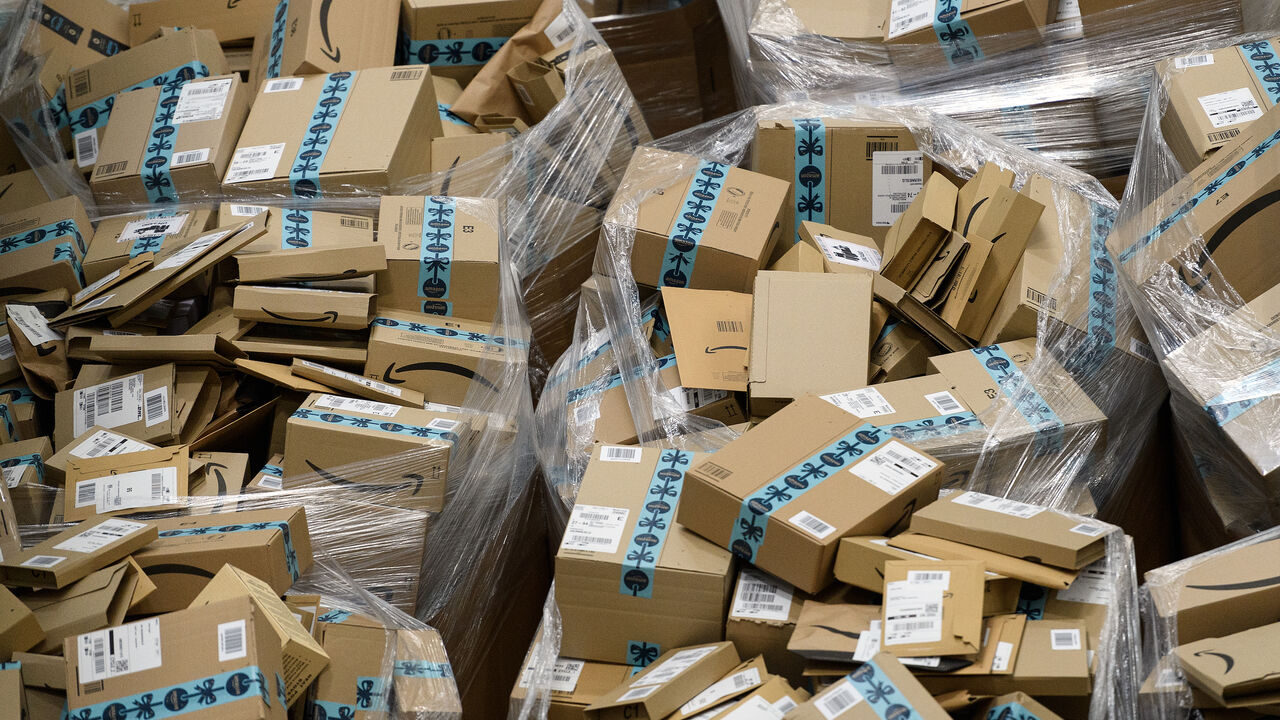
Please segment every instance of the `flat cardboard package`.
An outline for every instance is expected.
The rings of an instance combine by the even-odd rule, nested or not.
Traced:
[[[905,289],[912,288],[927,269],[950,234],[956,211],[957,189],[944,175],[935,172],[925,183],[921,191],[891,226],[885,238],[883,263],[880,273],[887,280]]]
[[[170,211],[162,210],[109,217],[100,221],[90,243],[83,264],[86,282],[95,283],[127,265],[129,261],[145,253],[158,254],[173,247],[186,244],[210,228],[212,213],[208,207],[197,207]]]
[[[632,666],[558,657],[554,664],[547,715],[548,720],[583,720],[585,708],[593,703],[596,699],[625,681],[632,670]],[[533,670],[532,665],[533,659],[532,651],[527,655],[524,666],[511,692],[510,706],[513,710],[522,707],[532,681]]]
[[[943,710],[919,681],[891,655],[881,652],[850,674],[834,683],[787,715],[795,720],[877,720],[902,712],[927,720],[947,720],[951,716]]]
[[[700,160],[691,156],[646,148],[635,153],[622,181],[640,189],[665,184],[660,193],[651,194],[640,201],[630,267],[637,284],[647,287],[667,286],[751,292],[756,272],[767,265],[783,232],[779,218],[784,205],[788,182],[721,163]],[[621,217],[617,205],[611,205],[604,222],[615,224],[633,221]],[[682,167],[689,177],[667,185],[675,167]]]
[[[1190,643],[1207,638],[1227,636],[1261,625],[1280,621],[1280,583],[1271,582],[1271,578],[1280,577],[1280,540],[1269,540],[1225,551],[1198,560],[1172,581],[1155,570],[1147,574],[1155,609],[1161,621],[1175,623],[1178,643]]]
[[[31,294],[61,289],[74,294],[84,285],[80,264],[94,235],[93,228],[79,199],[75,195],[0,215],[0,281],[9,293]]]
[[[372,218],[357,215],[294,209],[270,208],[267,215],[266,234],[235,254],[237,280],[243,283],[308,281],[346,278],[387,269],[385,250],[374,239]],[[254,214],[263,207],[228,204],[222,206],[229,218]]]
[[[586,709],[585,716],[589,720],[655,720],[666,717],[697,695],[701,691],[740,663],[740,658],[732,643],[723,642],[671,650],[651,662],[648,666],[606,694]]]
[[[1060,308],[1058,299],[1049,294],[1056,281],[1064,251],[1059,225],[1060,212],[1055,195],[1053,182],[1040,175],[1033,175],[1025,182],[1021,192],[1044,206],[1044,210],[1026,242],[1026,246],[980,340],[981,346],[1036,336],[1039,313],[1044,312],[1055,318],[1060,318],[1066,306]]]
[[[156,448],[156,446],[105,428],[99,425],[94,425],[83,433],[61,447],[45,461],[46,478],[50,485],[64,486],[67,464],[70,459],[115,455]]]
[[[841,540],[834,571],[837,579],[844,583],[879,593],[883,593],[885,565],[888,561],[921,559],[940,560],[938,557],[898,547],[890,544],[904,535],[899,535],[893,539],[874,536],[861,536],[847,537]],[[988,571],[984,572],[983,616],[1010,612],[1016,609],[1022,584],[1021,580]]]
[[[605,445],[594,452],[556,558],[557,598],[563,620],[561,650],[566,656],[600,661],[636,664],[645,661],[648,648],[670,648],[719,640],[723,634],[724,612],[732,581],[732,557],[728,552],[691,533],[674,521],[687,470],[704,456],[681,451]]]
[[[131,514],[144,510],[170,510],[182,507],[182,498],[189,496],[190,456],[187,446],[181,445],[118,455],[93,458],[68,458],[63,516],[66,521],[78,521],[101,515]]]
[[[383,309],[372,321],[364,374],[369,378],[423,394],[428,402],[462,406],[472,385],[476,383],[490,393],[495,393],[500,378],[487,378],[484,374],[500,370],[502,365],[523,353],[522,340],[491,335],[491,324],[449,317]]]
[[[982,648],[982,608],[984,592],[984,565],[979,561],[938,561],[912,559],[886,561],[883,605],[881,619],[881,647],[883,651],[902,657],[922,657],[977,654]]]
[[[22,587],[61,589],[99,569],[116,562],[155,539],[157,532],[154,524],[107,517],[82,522],[44,541],[0,562],[0,578],[7,584]]]
[[[410,177],[427,173],[431,138],[442,135],[429,68],[382,68],[268,80],[257,94],[222,185],[226,195],[277,195],[307,197],[338,194],[349,195],[361,191],[384,194]]]
[[[255,37],[250,69],[250,86],[256,90],[268,80],[285,76],[313,75],[391,66],[395,61],[398,9],[397,0],[377,0],[359,3],[337,3],[321,0],[293,0],[277,7],[270,21],[260,26]]]
[[[431,65],[434,72],[464,83],[472,79],[483,65],[522,27],[531,20],[540,3],[536,0],[481,0],[474,2],[461,2],[457,0],[402,0],[400,21],[405,36],[402,62]]]
[[[54,445],[60,449],[95,426],[112,429],[143,441],[159,443],[172,440],[181,428],[174,426],[175,367],[172,363],[147,368],[139,372],[129,372],[126,368],[114,366],[85,366],[102,368],[93,378],[83,369],[73,389],[59,392],[55,398]]]
[[[440,196],[416,197],[384,196],[380,202],[378,222],[378,242],[385,247],[388,263],[387,272],[377,274],[378,307],[458,317],[485,323],[491,323],[499,308],[499,248],[501,241],[496,204],[492,200],[458,199]]]
[[[136,45],[145,41],[162,28],[190,26],[194,25],[213,31],[219,42],[225,44],[252,40],[263,25],[270,23],[278,4],[277,0],[237,0],[231,3],[220,0],[146,0],[145,2],[131,3],[129,7],[129,42]]]
[[[300,358],[295,358],[290,368],[293,375],[306,379],[312,380],[338,392],[332,393],[357,397],[415,408],[423,407],[426,401],[422,393],[402,386],[383,383],[365,376],[330,367]]]
[[[1271,623],[1220,638],[1208,638],[1179,645],[1175,650],[1179,665],[1192,683],[1221,703],[1254,695],[1275,694],[1280,688],[1280,678],[1275,671],[1273,648],[1276,635],[1280,632],[1280,623]]]
[[[678,520],[690,529],[743,557],[759,568],[810,593],[831,583],[838,539],[850,535],[885,534],[904,525],[911,512],[935,499],[943,476],[942,463],[893,438],[887,430],[871,425],[819,397],[805,397],[775,414],[694,467],[688,472]]]
[[[67,637],[123,623],[126,614],[135,604],[135,598],[140,599],[154,591],[155,587],[132,562],[127,560],[97,571],[62,589],[28,592],[22,594],[21,599],[35,614],[46,637],[33,652],[52,653],[61,651],[63,640]]]
[[[376,296],[372,293],[352,292],[314,288],[238,285],[234,291],[233,313],[239,319],[261,323],[289,325],[304,327],[326,327],[345,330],[361,330],[367,328],[374,317]]]
[[[749,377],[746,372],[751,344],[752,295],[722,291],[697,290],[670,287],[662,289],[663,309],[670,333],[682,386],[733,391],[747,391]]]
[[[1044,588],[1067,589],[1078,577],[1078,572],[1066,570],[972,545],[913,532],[906,532],[889,539],[889,544],[896,549],[948,560],[970,560],[981,561],[989,570],[1023,582],[1031,583]]]

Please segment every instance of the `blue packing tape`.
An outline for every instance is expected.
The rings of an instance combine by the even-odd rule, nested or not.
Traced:
[[[356,71],[342,71],[327,75],[311,117],[311,122],[300,144],[290,169],[289,178],[291,192],[294,197],[318,198],[323,197],[320,178],[325,158],[336,133],[344,109],[357,76]]]
[[[333,609],[317,617],[316,621],[325,623],[340,624],[350,617],[353,613],[349,611]]]
[[[691,465],[692,454],[679,450],[667,450],[662,453],[653,473],[645,495],[643,514],[639,516],[625,552],[620,581],[619,592],[633,597],[652,598],[656,565],[673,521],[682,490],[685,474]]]
[[[313,216],[312,211],[296,209],[284,210],[281,239],[281,249],[286,250],[312,247],[312,230]]]
[[[451,105],[438,102],[438,111],[442,120],[443,121],[471,128],[471,124],[451,111]]]
[[[289,7],[289,0],[280,0],[277,4],[273,18],[268,51],[268,61],[266,71],[267,79],[280,77],[283,52],[283,46]]]
[[[827,199],[825,175],[827,147],[825,123],[819,118],[798,118],[793,121],[795,127],[794,138],[795,149],[794,160],[794,242],[800,242],[800,225],[804,220],[825,224]]]
[[[399,660],[394,663],[393,675],[397,677],[416,678],[453,678],[453,672],[449,662],[437,662],[418,660]]]
[[[525,345],[524,341],[514,338],[509,338],[477,332],[464,332],[451,328],[433,325],[427,323],[404,321],[378,316],[372,321],[372,325],[411,332],[456,339],[464,341],[503,347],[521,347]]]
[[[0,238],[0,256],[21,250],[53,240],[57,240],[72,236],[76,245],[84,253],[84,244],[83,237],[76,222],[71,219],[55,222],[11,236]],[[66,258],[55,258],[55,260]]]
[[[488,37],[484,38],[458,38],[427,40],[410,40],[407,44],[407,64],[426,64],[435,67],[464,67],[484,65],[510,38],[502,37]]]
[[[29,455],[17,456],[0,460],[0,468],[9,468],[23,466],[29,466],[35,468],[39,482],[44,483],[44,460],[41,455],[34,453]]]
[[[985,720],[1041,720],[1036,714],[1024,706],[1016,702],[1009,702],[994,707],[988,710]]]
[[[776,512],[800,497],[832,475],[846,468],[868,452],[880,446],[893,436],[885,430],[870,424],[864,424],[797,465],[787,472],[749,495],[743,500],[740,511],[732,529],[729,548],[735,555],[752,562],[764,543],[769,519]]]
[[[259,473],[270,475],[277,477],[283,477],[283,470],[281,466],[270,464],[265,464]]]
[[[1280,359],[1277,359],[1234,383],[1217,396],[1205,404],[1205,409],[1220,427],[1234,420],[1248,410],[1280,391]]]
[[[968,23],[961,16],[961,8],[962,0],[936,0],[933,22],[933,28],[949,64],[953,67],[981,60],[985,57],[974,32]]]
[[[886,674],[882,668],[873,660],[867,662],[846,677],[875,713],[880,720],[902,720],[915,717],[917,713],[907,697]]]
[[[1268,41],[1260,41],[1241,45],[1240,48],[1247,53],[1246,59],[1251,69],[1266,93],[1272,106],[1280,103],[1280,63],[1277,59],[1278,54],[1274,46]]]
[[[1087,325],[1088,329],[1087,346],[1073,355],[1067,363],[1067,370],[1091,375],[1100,369],[1114,350],[1116,338],[1117,275],[1115,266],[1108,253],[1106,241],[1114,222],[1114,212],[1096,203],[1091,203],[1090,246],[1090,289]]]
[[[424,199],[421,235],[419,246],[419,264],[418,294],[422,299],[422,312],[430,314],[451,315],[451,268],[454,253],[456,202],[453,198],[442,196],[429,196]]]
[[[130,247],[130,259],[147,252],[157,252],[162,248],[163,244],[164,235],[148,235],[135,238]],[[177,213],[165,211],[152,211],[147,213],[146,219],[156,219],[174,217]]]
[[[456,434],[450,431],[443,431],[423,426],[406,425],[398,423],[305,408],[299,408],[290,417],[317,422],[373,430],[386,433],[422,438],[437,439],[452,443],[456,442],[458,438]]]
[[[623,376],[620,372],[601,379],[588,385],[577,388],[569,392],[567,400],[570,405],[584,398],[598,394],[621,385],[623,381]],[[657,359],[657,372],[667,367],[676,365],[676,356],[672,354]],[[631,374],[635,377],[641,377],[645,368],[641,366],[633,369]]]
[[[1031,620],[1038,620],[1043,619],[1048,597],[1048,589],[1029,582],[1022,582],[1016,608],[1016,613],[1025,615]]]
[[[176,537],[217,535],[231,533],[261,531],[275,529],[280,531],[284,542],[285,556],[287,568],[292,578],[297,581],[300,577],[300,572],[297,555],[292,540],[291,529],[288,522],[282,521],[268,521],[251,523],[215,526],[206,526],[176,529],[163,531],[158,536],[162,538]]]
[[[637,670],[648,666],[661,655],[661,647],[657,644],[640,641],[628,641],[626,653],[627,663]]]
[[[21,440],[16,431],[16,427],[11,418],[8,404],[4,402],[0,401],[0,421],[3,421],[6,432],[11,441]]]
[[[24,385],[12,385],[10,386],[0,387],[0,400],[6,400],[12,404],[21,404],[34,403],[36,397],[32,391]]]
[[[997,344],[969,351],[980,361],[982,366],[1037,434],[1035,446],[1037,454],[1048,454],[1061,450],[1064,424],[1015,363]]]
[[[142,180],[150,203],[168,203],[176,201],[177,195],[170,172],[173,152],[179,128],[173,121],[184,83],[176,80],[162,85],[148,134],[149,139],[145,147],[145,156],[141,165]]]
[[[260,698],[267,707],[271,706],[270,694],[263,671],[255,665],[241,668],[125,697],[105,701],[69,712],[69,720],[164,720],[196,712],[201,712],[255,697]]]
[[[668,236],[668,243],[659,279],[659,286],[689,287],[695,263],[700,238],[707,226],[723,187],[729,168],[727,164],[703,160],[695,171]]]
[[[57,243],[54,247],[54,251],[52,257],[51,262],[56,263],[64,260],[69,262],[77,277],[80,287],[83,288],[86,284],[79,255],[75,251],[73,243],[69,241],[67,242]]]
[[[981,429],[985,427],[974,413],[966,411],[958,413],[904,422],[889,426],[881,426],[897,439],[909,442],[916,442],[959,434],[965,432]]]
[[[72,114],[68,112],[68,124],[73,134],[99,128],[106,125],[113,107],[116,95],[111,95],[80,107]],[[124,92],[155,86],[163,87],[172,84],[180,85],[193,79],[211,76],[209,68],[201,62],[192,61],[129,87],[119,91]]]

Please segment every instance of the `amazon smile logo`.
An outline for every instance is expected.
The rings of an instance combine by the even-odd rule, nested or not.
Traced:
[[[320,49],[324,55],[336,63],[341,63],[341,50],[333,45],[330,35],[329,26],[329,21],[330,11],[333,4],[333,0],[323,0],[320,10],[320,26],[324,47]]]

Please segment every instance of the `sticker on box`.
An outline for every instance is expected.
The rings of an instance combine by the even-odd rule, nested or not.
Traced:
[[[630,509],[614,507],[576,504],[573,509],[561,545],[563,550],[582,550],[611,554],[616,552],[626,524]]]
[[[876,227],[890,227],[909,207],[924,186],[924,165],[923,154],[918,151],[878,151],[873,153],[872,196],[872,225]]]
[[[891,440],[883,446],[852,466],[848,471],[861,478],[889,495],[895,495],[931,471],[938,467],[938,463],[895,440]]]
[[[744,568],[740,574],[729,616],[742,618],[780,621],[784,622],[789,619],[793,598],[791,588],[753,569]]]

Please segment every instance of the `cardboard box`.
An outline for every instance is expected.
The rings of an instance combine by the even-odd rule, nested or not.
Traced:
[[[960,3],[939,7],[926,14],[918,13],[919,4],[894,2],[891,6],[883,40],[891,45],[937,47],[949,64],[956,65],[983,59],[982,39],[990,37],[987,52],[999,52],[1037,44],[1040,40],[1040,30],[1056,17],[1057,5],[1043,0],[964,0]],[[905,62],[912,54],[899,58],[899,53],[890,53],[895,62]],[[948,32],[948,39],[941,43],[938,39],[938,32]],[[938,49],[929,54],[935,58]]]
[[[349,278],[387,269],[385,249],[375,242],[372,219],[358,215],[293,209],[283,209],[224,204],[223,208],[230,217],[254,215],[256,210],[267,210],[266,234],[235,254],[237,280],[243,283],[310,281]]]
[[[563,621],[561,652],[571,657],[637,665],[648,661],[645,648],[670,648],[720,640],[723,632],[725,608],[731,585],[731,554],[686,530],[674,521],[686,472],[704,456],[695,453],[632,447],[601,446],[594,452],[556,558],[556,591]]]
[[[95,425],[59,448],[53,455],[46,459],[45,464],[46,478],[50,485],[63,486],[65,482],[65,474],[68,460],[72,458],[86,458],[115,455],[156,448],[153,444],[144,442],[120,433]]]
[[[111,273],[124,267],[133,259],[145,253],[159,254],[176,246],[183,245],[209,229],[212,218],[212,211],[204,206],[170,211],[161,210],[142,213],[133,213],[106,218],[100,221],[83,263],[86,282],[96,283]]]
[[[294,0],[277,8],[270,21],[259,26],[255,38],[250,73],[250,86],[256,90],[267,80],[280,77],[324,74],[342,71],[356,71],[390,66],[395,63],[398,10],[397,0],[377,0],[355,4],[337,4],[320,0]]]
[[[1050,294],[1056,280],[1064,251],[1059,226],[1060,211],[1056,202],[1053,182],[1040,175],[1032,175],[1025,183],[1021,192],[1045,207],[1027,241],[1026,247],[982,336],[980,344],[987,345],[1036,336],[1039,313],[1043,312],[1060,319],[1066,306],[1060,308],[1058,299]],[[1074,206],[1067,211],[1078,211]]]
[[[943,710],[919,681],[891,655],[881,652],[850,674],[834,683],[788,714],[796,720],[872,720],[889,715],[895,706],[923,720],[946,720],[951,716]],[[882,688],[886,688],[894,692],[876,692]]]
[[[155,539],[157,534],[155,526],[148,522],[111,518],[85,521],[15,555],[0,561],[0,572],[5,583],[13,586],[59,589],[121,559]]]
[[[911,531],[980,547],[1036,562],[1067,569],[1079,569],[1103,557],[1108,526],[1101,523],[1082,522],[1059,511],[970,491],[950,495],[917,511],[911,518]]]
[[[226,195],[279,195],[305,197],[363,192],[386,194],[408,178],[428,172],[430,139],[442,135],[429,68],[380,68],[292,78],[280,78],[264,83],[256,97],[222,184]],[[313,119],[317,112],[324,116],[324,123]]]
[[[903,125],[845,118],[799,118],[787,120],[759,120],[756,126],[752,170],[792,183],[780,220],[789,242],[780,242],[784,248],[801,241],[800,222],[810,221],[874,239],[876,245],[883,245],[888,229],[922,189],[925,178],[931,175],[932,161],[921,153],[911,132]],[[883,5],[881,16],[874,20],[875,26],[883,23],[888,3],[877,1],[842,10],[820,10],[812,8],[813,13],[859,15],[878,5]],[[828,36],[830,27],[809,25]]]
[[[887,280],[905,289],[913,287],[927,269],[950,234],[956,211],[957,189],[944,175],[935,172],[925,183],[922,190],[888,230],[885,238],[883,263],[880,274]]]
[[[0,386],[0,400],[8,404],[9,419],[14,425],[17,434],[23,437],[33,438],[40,435],[42,425],[36,402],[36,396],[24,381],[20,381]]]
[[[0,216],[0,282],[13,294],[34,294],[45,291],[60,290],[75,293],[84,285],[81,262],[94,235],[92,226],[79,199],[73,195]]]
[[[287,489],[310,486],[339,486],[411,508],[433,511],[443,510],[451,452],[461,424],[456,414],[442,413],[321,394],[312,394],[288,417],[285,445],[284,475]],[[413,452],[413,467],[394,469],[370,461],[393,457]]]
[[[176,85],[197,78],[225,75],[230,71],[215,34],[207,30],[188,29],[164,33],[131,49],[74,70],[67,81],[66,100],[71,135],[75,138],[76,162],[81,169],[93,166],[97,158],[103,128],[107,125],[117,94],[146,87]]]
[[[941,347],[954,352],[972,348],[972,342],[946,323],[933,311],[914,297],[911,293],[877,274],[873,279],[873,291],[877,304],[884,305],[893,316],[908,322],[914,327],[923,332]]]
[[[590,720],[606,720],[628,718],[643,720],[655,720],[669,715],[739,663],[741,659],[731,643],[723,642],[670,650],[625,682],[604,695],[586,709],[585,716]]]
[[[733,642],[742,654],[751,656],[762,655],[771,671],[798,683],[804,666],[803,659],[787,650],[787,644],[795,629],[803,604],[804,594],[785,583],[750,567],[744,567],[739,570],[725,626],[725,639]]]
[[[461,2],[457,0],[402,0],[400,18],[402,31],[408,36],[403,41],[401,63],[430,64],[433,72],[466,83],[476,76],[479,70],[517,31],[531,20],[539,5],[538,0],[481,0],[477,2]]]
[[[747,367],[751,343],[752,296],[741,293],[687,289],[670,287],[662,289],[663,308],[671,336],[682,386],[744,392],[748,387]]]
[[[52,487],[45,484],[44,461],[53,454],[52,444],[45,436],[31,439],[0,445],[0,472],[7,487],[10,502],[18,523],[26,525],[40,525],[48,522],[54,491]]]
[[[1011,717],[1028,716],[1036,717],[1040,720],[1063,720],[1060,716],[1053,712],[1030,696],[1022,692],[1013,692],[992,698],[979,706],[978,716],[995,720],[1006,720]]]
[[[282,720],[287,716],[284,701],[280,644],[265,624],[268,617],[251,599],[241,597],[197,608],[188,609],[66,640],[68,706],[71,713],[88,711],[95,717],[112,708],[137,699],[159,706],[166,697],[172,703],[195,703],[200,696],[207,699],[186,715],[195,718],[224,718],[228,720]],[[104,670],[94,663],[99,658],[107,658]]]
[[[914,509],[935,500],[943,476],[942,463],[892,438],[888,431],[869,424],[820,398],[808,396],[788,406],[689,470],[678,520],[692,530],[748,560],[757,567],[810,593],[831,583],[838,539],[851,535],[882,534],[903,525]]]
[[[862,270],[879,271],[882,264],[883,238],[878,239],[841,230],[835,227],[805,220],[798,224],[799,244],[805,244],[819,251],[823,258],[824,272],[857,274]]]
[[[261,323],[291,325],[303,327],[327,327],[349,330],[360,330],[368,327],[375,315],[375,295],[371,293],[348,292],[310,288],[239,285],[235,289],[233,312],[237,318]]]
[[[275,12],[278,0],[237,0],[233,3],[216,0],[147,0],[129,5],[129,40],[133,45],[141,44],[162,28],[197,26],[214,32],[219,42],[225,44],[252,40],[264,26],[270,23]]]
[[[878,0],[847,6],[833,6],[820,0],[787,0],[786,4],[809,30],[819,31],[826,36],[861,43],[879,43],[883,37],[884,28],[892,0]]]
[[[367,377],[337,369],[296,357],[290,369],[294,375],[324,384],[342,394],[417,408],[422,407],[426,401],[423,394],[411,389],[380,382]]]
[[[711,684],[683,705],[674,713],[669,716],[669,720],[685,720],[697,716],[701,711],[714,712],[707,708],[717,711],[733,704],[744,695],[761,689],[771,681],[776,680],[789,689],[784,679],[770,675],[762,657],[756,657],[739,664],[718,680]]]
[[[444,137],[435,140],[454,137],[465,137],[479,134],[477,130],[469,123],[451,112],[450,108],[462,94],[463,90],[458,81],[451,77],[446,77],[437,72],[432,75],[444,132]],[[509,138],[502,137],[503,142]]]
[[[872,385],[923,376],[927,369],[928,357],[942,353],[941,348],[924,333],[908,323],[892,318],[887,322],[872,347],[870,359]]]
[[[1249,696],[1273,693],[1280,688],[1280,680],[1274,672],[1274,657],[1269,648],[1274,646],[1272,641],[1280,630],[1280,623],[1271,623],[1220,638],[1209,638],[1179,645],[1175,650],[1179,665],[1191,682],[1216,700],[1223,703]]]
[[[226,564],[232,564],[265,582],[276,595],[281,595],[312,566],[312,547],[303,507],[249,510],[200,516],[164,518],[154,521],[158,531],[158,539],[134,554],[134,558],[159,589],[138,608],[138,612],[153,613],[168,612],[188,606],[205,587],[208,581]]]
[[[1260,625],[1280,622],[1280,585],[1266,580],[1280,576],[1280,540],[1270,540],[1200,557],[1185,570],[1172,577],[1157,570],[1146,574],[1156,611],[1162,623],[1175,623],[1178,643],[1189,643],[1208,638],[1228,636]]]
[[[55,396],[55,412],[54,445],[60,449],[95,426],[108,428],[148,442],[167,442],[175,437],[174,412],[175,365],[165,364],[126,374],[127,369],[113,366],[85,366],[101,368],[92,377],[83,369],[73,389],[62,391]]]
[[[517,94],[531,120],[536,123],[543,120],[566,94],[563,78],[555,68],[540,61],[526,61],[507,71],[507,79]]]
[[[35,171],[29,169],[0,175],[0,214],[7,214],[47,202],[54,199],[46,189]]]
[[[134,604],[134,597],[146,597],[139,592],[153,592],[155,587],[134,563],[126,561],[101,569],[59,590],[48,590],[22,593],[20,598],[34,613],[45,634],[44,640],[34,647],[34,652],[43,653],[60,652],[64,638],[123,623],[126,614]]]
[[[891,544],[907,536],[903,534],[892,538],[869,536],[848,537],[841,540],[834,570],[836,578],[842,582],[879,593],[883,593],[885,563],[892,560],[940,560],[940,557],[895,546]],[[1012,612],[1016,609],[1022,584],[1021,579],[998,574],[987,569],[984,573],[983,616]],[[951,559],[963,560],[968,558],[956,557]]]
[[[558,657],[555,661],[547,711],[547,720],[582,720],[585,708],[593,703],[600,697],[625,681],[633,670],[632,666]],[[532,653],[535,646],[531,646],[522,670],[511,693],[510,706],[513,712],[522,707],[532,680],[534,658]]]
[[[441,316],[382,309],[372,321],[364,373],[367,377],[423,394],[428,402],[462,406],[472,385],[476,383],[492,394],[501,378],[485,376],[501,371],[502,367],[524,353],[523,341],[491,335],[491,324]]]
[[[972,561],[935,561],[915,559],[887,561],[885,565],[884,599],[881,620],[882,633],[881,646],[885,652],[904,657],[918,657],[956,655],[971,655],[979,652],[982,645],[982,607],[984,592],[984,564]]]
[[[181,445],[112,456],[92,458],[69,458],[67,464],[63,517],[69,521],[85,520],[98,515],[132,514],[144,510],[176,509],[184,506],[183,498],[189,496],[190,455],[187,446]]]
[[[819,275],[763,271],[757,274],[753,306],[749,372],[750,409],[753,417],[767,417],[807,394],[823,394],[845,389],[850,383],[861,384],[866,380],[871,335],[869,326],[872,295],[872,275],[869,271],[858,275],[825,274]]]
[[[796,243],[766,269],[773,271],[820,273],[828,271],[827,262],[821,251],[805,243]]]
[[[8,659],[13,653],[26,651],[37,645],[44,638],[44,633],[34,613],[7,588],[0,586],[0,657]]]
[[[631,270],[637,284],[648,287],[666,286],[751,292],[756,272],[768,264],[782,231],[779,218],[786,201],[787,182],[732,166],[652,149],[637,150],[627,169],[622,183],[640,189],[663,185],[660,193],[650,194],[640,202],[637,218],[626,218],[615,203],[606,214],[605,223],[636,223],[631,259]],[[690,177],[669,184],[675,168],[682,168]]]
[[[989,569],[1013,579],[1046,588],[1066,589],[1079,577],[1075,571],[1069,571],[986,549],[981,547],[913,532],[907,532],[895,536],[888,541],[890,545],[897,549],[947,560],[973,560],[982,562]]]

